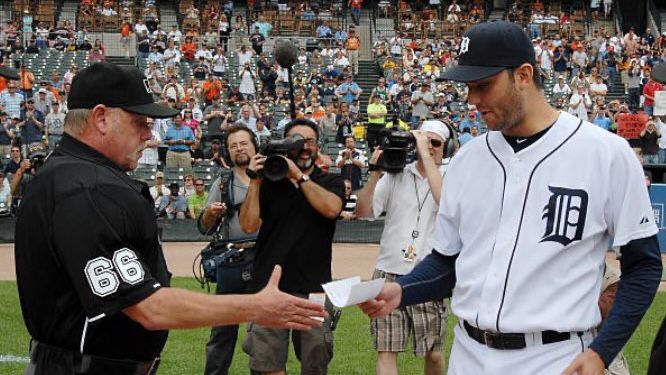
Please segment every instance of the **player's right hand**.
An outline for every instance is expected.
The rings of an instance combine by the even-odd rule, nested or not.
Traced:
[[[263,169],[266,158],[266,157],[260,154],[257,154],[252,157],[248,166],[248,169],[253,171],[256,173],[258,173]]]
[[[218,218],[222,216],[226,213],[227,209],[226,204],[221,202],[214,202],[209,206],[208,210],[211,214]]]
[[[315,317],[326,318],[328,315],[325,309],[324,305],[291,295],[280,291],[278,287],[282,271],[280,266],[276,265],[266,287],[255,295],[258,299],[257,304],[252,321],[264,327],[271,328],[283,328],[301,330],[307,330],[313,327],[322,327],[322,321],[313,318]]]
[[[397,282],[387,282],[384,286],[378,296],[371,300],[358,305],[362,311],[371,318],[381,318],[386,316],[394,310],[400,305],[402,293],[402,288]]]

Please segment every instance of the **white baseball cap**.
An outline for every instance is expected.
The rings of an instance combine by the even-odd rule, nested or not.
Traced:
[[[420,129],[424,131],[431,132],[440,136],[445,141],[450,138],[450,131],[448,127],[442,122],[438,120],[427,120],[423,122],[423,123]]]

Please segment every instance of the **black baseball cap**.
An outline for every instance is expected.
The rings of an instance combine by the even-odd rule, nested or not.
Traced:
[[[167,118],[175,116],[180,111],[161,104],[155,103],[148,81],[144,75],[137,67],[123,67],[108,63],[95,63],[77,73],[72,82],[70,94],[68,100],[68,109],[91,109],[100,104],[110,107],[121,108],[129,112],[154,118]]]
[[[506,69],[517,67],[525,63],[536,64],[535,52],[530,40],[520,26],[514,23],[503,21],[495,21],[481,23],[470,28],[462,37],[458,54],[458,65],[446,71],[441,75],[443,79],[464,82],[477,81],[494,75]]]
[[[666,63],[661,63],[654,66],[651,72],[651,78],[656,81],[662,83],[666,83]]]

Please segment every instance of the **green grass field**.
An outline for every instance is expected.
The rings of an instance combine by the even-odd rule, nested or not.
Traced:
[[[369,321],[357,308],[346,308],[343,313],[341,320],[335,333],[335,355],[330,367],[329,374],[373,374],[375,357],[370,338]],[[208,328],[184,331],[172,331],[163,354],[163,360],[159,373],[163,375],[179,375],[202,374],[205,356],[205,346],[209,333]],[[22,320],[15,283],[11,282],[0,282],[0,353],[0,357],[9,355],[26,358],[29,339]],[[666,309],[666,293],[659,293],[655,301],[625,349],[632,374],[645,374],[651,346]],[[404,355],[399,358],[400,374],[415,374],[422,373],[423,361],[416,359],[411,355]],[[243,353],[238,343],[230,374],[247,374],[247,356]],[[0,374],[21,374],[24,363],[0,363]],[[173,282],[174,286],[197,290],[201,290],[193,279],[186,278],[176,278]],[[293,374],[299,373],[299,364],[291,352],[288,367],[289,372]],[[446,353],[449,353],[452,340],[452,328],[448,333]],[[449,326],[454,325],[454,319],[450,319]],[[241,327],[241,337],[240,341],[244,332]]]

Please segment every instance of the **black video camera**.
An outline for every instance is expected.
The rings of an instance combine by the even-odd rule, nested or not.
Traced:
[[[270,141],[263,146],[260,153],[267,157],[261,174],[268,179],[272,181],[279,181],[287,177],[289,167],[283,156],[295,161],[304,149],[304,138],[297,133],[292,136],[281,140],[276,140]]]
[[[380,130],[380,140],[379,144],[383,152],[381,157],[378,163],[382,169],[388,173],[401,173],[406,166],[408,156],[415,151],[415,138],[410,132],[397,129],[397,123],[394,122],[394,127]]]

